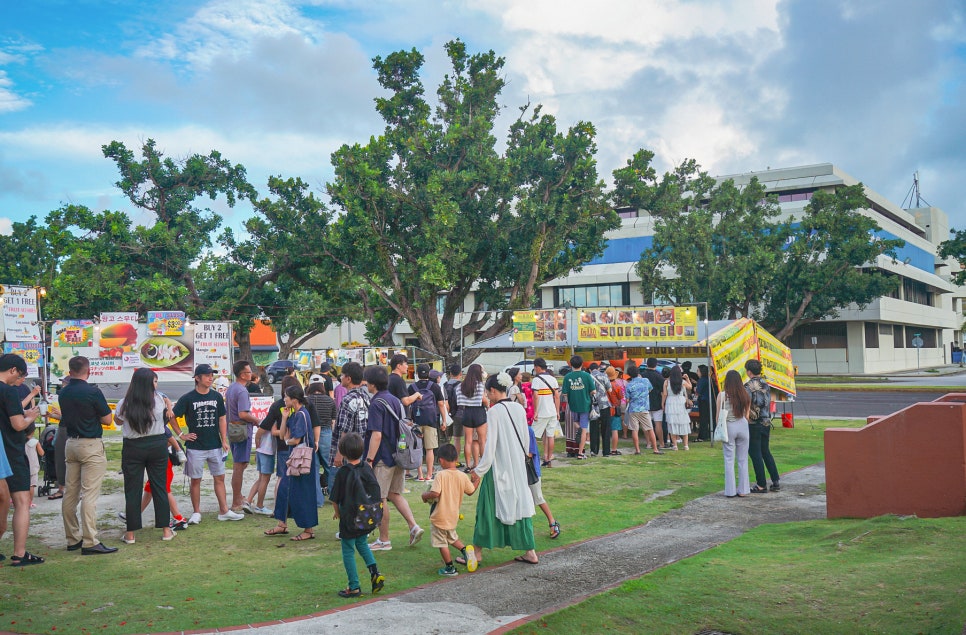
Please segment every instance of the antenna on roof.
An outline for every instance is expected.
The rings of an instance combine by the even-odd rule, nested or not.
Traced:
[[[919,174],[917,170],[913,176],[913,183],[901,206],[904,209],[909,209],[925,207],[932,207],[929,203],[922,198],[920,190]]]

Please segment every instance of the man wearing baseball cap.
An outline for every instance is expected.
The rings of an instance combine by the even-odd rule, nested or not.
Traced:
[[[189,524],[200,524],[202,519],[200,498],[203,467],[206,462],[214,482],[213,486],[219,509],[218,521],[241,520],[245,516],[229,509],[226,498],[225,475],[225,458],[229,450],[225,402],[222,396],[211,388],[214,382],[214,370],[209,364],[201,364],[196,367],[194,375],[195,389],[184,395],[178,400],[173,409],[175,417],[185,417],[188,431],[179,433],[179,437],[186,442],[186,456],[185,474],[190,478],[190,496],[193,512],[188,521]]]

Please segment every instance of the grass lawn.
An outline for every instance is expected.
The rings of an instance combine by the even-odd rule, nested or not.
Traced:
[[[864,520],[842,520],[760,526],[733,541],[661,569],[517,629],[514,633],[694,633],[712,629],[730,633],[836,634],[845,633],[961,633],[966,620],[966,517],[935,519],[899,518],[893,516]]]
[[[116,555],[87,557],[59,548],[53,549],[31,536],[27,549],[48,559],[46,564],[24,568],[0,567],[0,630],[40,633],[56,631],[122,633],[205,628],[258,622],[310,613],[352,603],[335,595],[346,584],[339,542],[333,538],[338,523],[322,510],[316,540],[297,543],[283,537],[267,538],[261,533],[275,524],[272,518],[255,516],[240,522],[218,523],[212,512],[214,501],[211,495],[203,497],[204,521],[167,542],[160,542],[160,530],[141,530],[136,545],[120,545],[121,523],[114,516],[119,509],[99,507],[101,538],[122,550]],[[544,471],[544,492],[564,530],[559,539],[550,541],[542,514],[534,518],[538,551],[639,525],[692,499],[724,488],[720,448],[696,442],[690,452],[592,459],[579,462],[558,461],[558,467]],[[438,580],[439,552],[429,546],[428,537],[414,549],[407,548],[405,525],[391,506],[393,551],[375,553],[380,567],[387,577],[386,593]],[[772,447],[782,472],[822,461],[822,433],[826,427],[855,427],[862,422],[827,420],[772,432]],[[413,491],[407,496],[418,521],[428,528],[428,507],[417,499],[423,484],[409,483]],[[475,498],[466,498],[459,533],[465,538],[472,537]],[[502,563],[516,555],[507,549],[484,553],[487,563]],[[119,470],[119,444],[109,452],[109,473]],[[764,588],[773,601],[777,593],[761,581],[736,588]],[[682,606],[694,607],[694,594],[681,594]],[[655,607],[676,601],[663,594],[653,602]],[[906,576],[921,574],[918,567],[906,571]],[[181,475],[177,472],[174,486],[180,491]],[[9,537],[0,546],[9,555]]]

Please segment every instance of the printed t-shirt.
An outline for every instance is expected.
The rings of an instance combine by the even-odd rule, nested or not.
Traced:
[[[192,390],[181,397],[174,406],[174,413],[176,417],[185,416],[188,431],[197,435],[197,439],[186,443],[187,449],[200,450],[209,450],[220,449],[222,445],[219,427],[219,419],[226,414],[225,404],[221,395],[215,390],[209,390],[206,394],[201,394],[196,390]]]
[[[574,413],[589,413],[591,408],[591,392],[596,389],[595,383],[593,377],[585,371],[581,370],[575,370],[567,374],[563,379],[562,394],[566,396],[570,411]]]
[[[554,403],[554,391],[558,389],[559,385],[556,378],[546,373],[542,373],[532,377],[531,386],[534,391],[535,396],[539,396],[536,400],[536,407],[535,418],[557,417],[557,413]]]
[[[455,469],[445,469],[436,472],[430,490],[439,493],[440,497],[430,517],[431,522],[434,526],[444,530],[454,530],[457,526],[461,501],[464,494],[470,495],[476,490],[467,474]]]
[[[645,378],[638,376],[629,381],[626,386],[626,394],[628,401],[628,412],[648,412],[650,408],[650,402],[649,395],[653,388],[650,382]]]

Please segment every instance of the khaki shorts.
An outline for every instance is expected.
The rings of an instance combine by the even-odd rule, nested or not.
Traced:
[[[420,429],[422,433],[423,445],[424,450],[433,450],[439,448],[438,429],[431,426],[422,425]]]
[[[529,484],[529,487],[533,501],[534,505],[538,506],[546,502],[543,496],[542,491],[542,481],[538,480],[535,484]]]
[[[628,419],[628,429],[631,431],[643,430],[644,431],[653,431],[653,425],[650,414],[649,412],[630,412]]]
[[[451,530],[441,529],[435,525],[431,525],[431,546],[437,548],[447,547],[459,541],[459,537],[455,529]]]
[[[380,488],[380,495],[382,499],[387,499],[389,494],[393,493],[398,494],[402,494],[404,489],[404,470],[399,466],[387,467],[384,463],[380,462],[374,466],[374,473]]]
[[[543,417],[535,418],[532,427],[533,432],[536,438],[539,439],[548,436],[552,438],[556,436],[556,434],[559,429],[559,422],[556,416],[551,416],[547,417]]]

